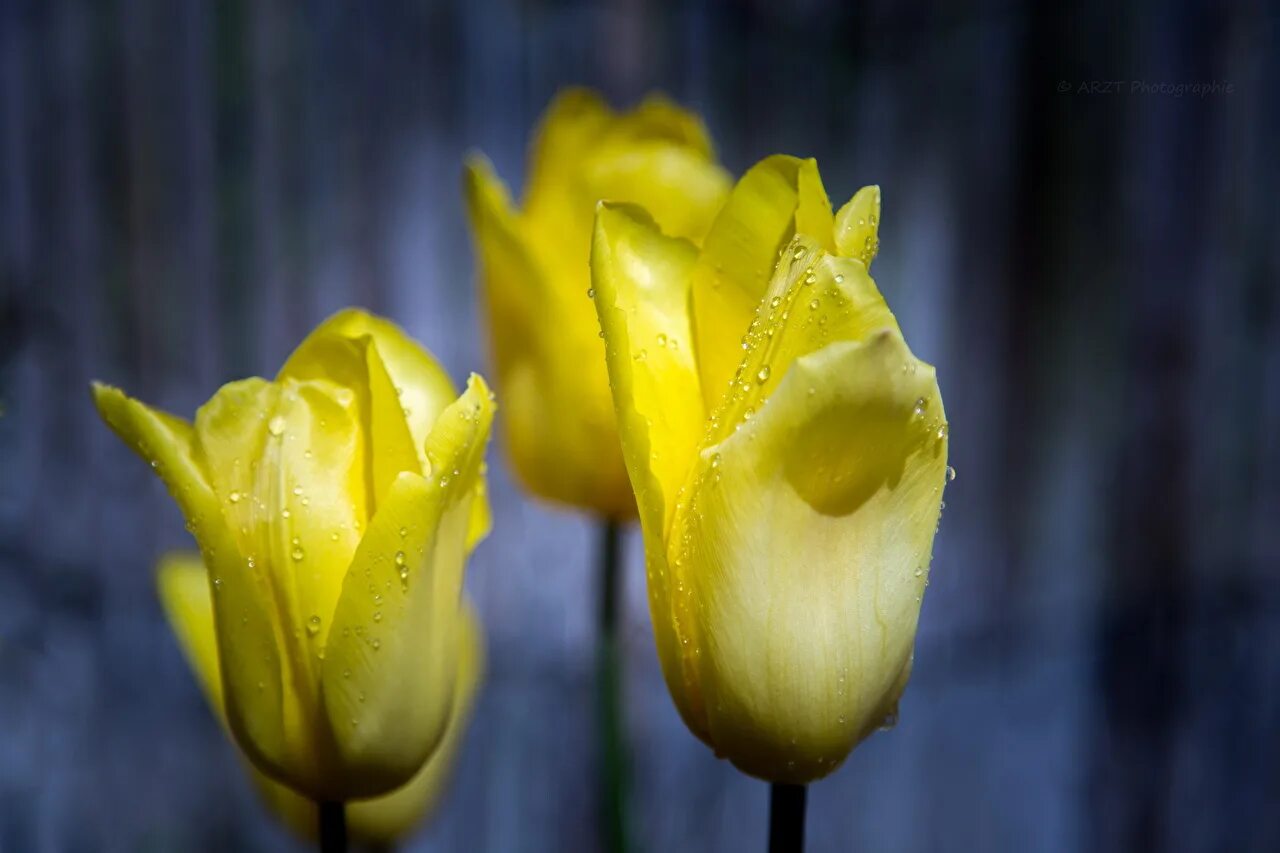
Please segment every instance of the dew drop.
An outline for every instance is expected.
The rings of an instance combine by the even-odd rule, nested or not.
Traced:
[[[279,437],[284,433],[286,422],[282,416],[276,415],[269,420],[268,425],[268,432],[274,437]]]
[[[668,343],[668,339],[667,334],[659,333],[656,338],[659,348],[665,348]]]
[[[228,496],[229,501],[232,503],[238,503],[243,495],[238,491],[232,491]]]
[[[301,561],[305,556],[305,552],[301,545],[295,542],[291,555],[292,559],[296,562]]]
[[[710,462],[711,469],[717,469],[721,466],[722,462],[722,458],[720,453],[716,453],[712,455]]]
[[[834,278],[835,283],[839,284],[843,282],[844,278],[843,274],[836,274]]]
[[[758,372],[756,376],[757,382],[760,384],[764,384],[769,378],[771,370],[769,366],[765,364]]]
[[[936,433],[937,440],[942,440],[947,438],[949,434],[949,428],[948,424],[944,422],[938,426]],[[949,474],[949,480],[951,477]]]
[[[595,289],[592,287],[586,291],[586,294],[589,299],[593,299],[596,293]]]
[[[213,580],[213,584],[215,592],[220,591],[222,585],[222,581],[220,578],[216,578]]]
[[[923,417],[923,416],[927,410],[928,402],[925,398],[921,397],[915,401],[913,413],[916,417]]]
[[[381,645],[381,642],[379,638],[374,638],[370,641],[373,649],[376,650],[380,649]]]
[[[382,615],[381,611],[375,611],[373,614],[373,620],[376,622],[380,622],[382,619]]]
[[[307,624],[307,630],[308,634],[314,636],[319,632],[321,625],[321,616],[314,614],[309,617]]]
[[[952,466],[948,465],[946,471],[946,478],[948,482],[954,481],[956,478],[956,469]]]
[[[816,310],[819,308],[820,304],[819,300],[816,297],[809,302],[809,306],[811,310]]]

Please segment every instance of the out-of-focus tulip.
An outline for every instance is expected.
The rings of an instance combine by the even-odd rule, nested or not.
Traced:
[[[539,496],[619,519],[635,517],[636,509],[622,458],[594,311],[588,293],[591,232],[597,201],[605,199],[638,203],[647,208],[667,232],[700,242],[731,186],[727,174],[717,165],[702,121],[661,97],[650,97],[633,110],[617,114],[592,92],[574,89],[560,94],[548,109],[531,150],[523,207],[518,210],[486,159],[474,155],[466,165],[465,188],[496,371],[496,386],[503,398],[506,442],[517,474],[526,488]]]
[[[431,814],[443,794],[469,720],[484,668],[484,641],[478,617],[471,606],[464,604],[459,622],[457,678],[447,729],[439,745],[409,782],[402,787],[375,799],[351,801],[347,806],[347,825],[350,836],[354,841],[389,845],[408,835]],[[158,585],[162,606],[181,648],[217,718],[226,724],[216,630],[207,570],[197,554],[171,554],[162,560],[158,570]],[[266,776],[249,764],[254,784],[263,800],[284,823],[304,838],[314,838],[317,824],[316,804]]]
[[[833,217],[814,162],[776,155],[756,165],[739,183],[700,247],[666,234],[637,207],[601,204],[594,233],[593,284],[626,462],[637,497],[646,548],[652,619],[667,685],[687,725],[707,744],[747,773],[775,782],[802,783],[824,776],[840,764],[856,744],[893,715],[910,672],[918,617],[947,473],[947,426],[933,368],[915,359],[867,270],[878,246],[879,190],[865,187]]]
[[[482,379],[474,374],[460,397],[434,359],[392,323],[357,311],[343,311],[320,326],[295,350],[274,381],[253,378],[227,384],[197,412],[194,424],[148,407],[112,387],[94,385],[97,408],[112,429],[160,475],[183,511],[209,572],[227,723],[240,747],[262,772],[318,802],[377,797],[407,783],[436,749],[446,730],[458,678],[461,588],[466,555],[490,525],[483,483],[483,456],[495,404]]]

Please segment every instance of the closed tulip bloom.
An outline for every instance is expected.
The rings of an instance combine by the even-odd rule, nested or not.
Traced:
[[[457,679],[447,726],[440,744],[406,785],[377,798],[349,802],[346,810],[348,833],[354,841],[388,846],[410,834],[430,816],[443,794],[471,714],[484,667],[484,641],[478,618],[469,604],[464,604],[459,622]],[[171,554],[161,561],[157,578],[161,604],[181,647],[216,717],[226,725],[213,605],[207,571],[198,554]],[[250,766],[251,777],[261,798],[281,821],[304,838],[313,838],[317,823],[316,804]]]
[[[758,164],[740,180],[700,248],[668,234],[641,208],[604,203],[599,209],[590,264],[625,459],[637,497],[646,549],[651,611],[663,672],[676,706],[693,732],[744,772],[773,782],[806,783],[832,772],[857,743],[893,715],[910,672],[917,624],[947,470],[947,426],[933,368],[914,358],[868,271],[878,245],[879,190],[865,187],[833,217],[814,162],[776,155]]]
[[[592,92],[574,89],[561,94],[548,108],[530,155],[523,205],[518,209],[484,157],[472,156],[466,166],[465,189],[496,372],[496,385],[504,401],[506,442],[518,476],[527,490],[542,497],[618,519],[634,518],[636,510],[622,458],[594,311],[589,295],[590,277],[588,262],[595,207],[601,198],[643,204],[667,232],[699,243],[729,191],[729,176],[716,164],[708,134],[698,118],[660,97],[651,97],[629,112],[616,113]]]
[[[490,525],[483,481],[483,454],[495,405],[482,379],[474,374],[460,397],[434,359],[392,323],[357,311],[343,311],[321,325],[293,353],[274,381],[253,378],[227,384],[197,411],[194,424],[148,407],[112,387],[94,385],[97,407],[111,428],[161,476],[186,517],[208,570],[226,721],[240,748],[263,773],[316,801],[342,801],[382,795],[410,781],[444,737],[458,681],[462,578],[467,554]]]

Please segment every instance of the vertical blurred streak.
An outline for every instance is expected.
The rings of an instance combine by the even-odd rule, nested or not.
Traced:
[[[0,403],[5,410],[0,427],[0,465],[7,474],[0,481],[0,531],[31,529],[29,490],[19,484],[33,482],[39,465],[34,450],[39,443],[40,425],[35,412],[28,412],[21,418],[12,416],[18,405],[29,406],[26,395],[37,384],[28,365],[22,363],[21,355],[29,335],[34,283],[33,177],[31,143],[32,127],[30,55],[31,24],[18,3],[4,3],[0,5]]]
[[[162,183],[157,174],[164,157],[164,141],[155,138],[153,105],[156,99],[153,70],[155,56],[150,14],[155,8],[151,0],[121,0],[120,36],[124,65],[123,92],[127,181],[128,259],[125,279],[129,310],[131,371],[137,378],[139,394],[154,393],[163,372],[161,357],[165,315],[161,301],[163,292],[158,260],[155,255],[158,241],[154,240],[152,215]]]
[[[248,134],[250,100],[248,63],[245,46],[248,42],[246,0],[223,0],[213,5],[214,45],[214,80],[215,176],[217,195],[217,281],[224,321],[221,327],[224,358],[221,366],[225,376],[242,376],[263,372],[262,359],[256,351],[253,322],[257,272],[253,267]]]
[[[183,318],[184,361],[190,372],[188,383],[200,389],[211,389],[221,378],[221,312],[217,292],[219,278],[216,253],[217,197],[213,90],[212,11],[202,0],[184,0],[181,8],[180,53],[184,84],[179,95],[183,112],[183,133],[180,139],[185,152],[181,218],[184,225],[177,281],[186,295]]]
[[[1134,237],[1120,332],[1124,347],[1121,405],[1122,429],[1116,449],[1111,532],[1111,588],[1100,617],[1098,679],[1103,707],[1095,781],[1095,836],[1106,849],[1133,851],[1164,849],[1193,825],[1192,815],[1174,813],[1169,806],[1176,751],[1188,703],[1188,625],[1193,600],[1190,527],[1198,522],[1187,478],[1196,405],[1190,394],[1191,368],[1198,354],[1192,350],[1194,279],[1204,267],[1204,242],[1190,234],[1206,204],[1208,126],[1205,104],[1142,96],[1127,103],[1125,119],[1129,148],[1122,153],[1133,191],[1120,201]],[[1221,18],[1193,6],[1181,18],[1135,29],[1132,64],[1135,68],[1177,68],[1192,81],[1213,79],[1211,55],[1221,34]]]
[[[285,118],[282,107],[282,86],[287,66],[293,57],[285,31],[285,13],[276,0],[263,0],[250,4],[247,36],[250,44],[248,95],[251,101],[250,190],[250,227],[252,234],[251,268],[254,294],[251,313],[260,371],[269,371],[272,365],[282,364],[296,341],[300,339],[308,319],[305,311],[291,297],[282,232],[285,227],[285,207],[282,197],[282,135]]]
[[[378,26],[379,12],[376,8],[359,5],[346,8],[344,14],[348,16],[344,45],[353,73],[338,82],[336,95],[340,99],[344,156],[348,169],[344,189],[345,210],[340,217],[353,252],[356,303],[375,311],[385,311],[388,301],[386,181],[387,177],[388,97],[391,84],[383,75],[388,71],[383,34]]]
[[[90,101],[91,66],[90,15],[85,5],[66,3],[55,8],[55,98],[61,126],[53,141],[53,195],[56,199],[53,233],[59,236],[47,245],[49,288],[44,290],[42,314],[48,325],[38,330],[45,367],[44,388],[53,392],[46,403],[51,412],[47,428],[47,469],[57,474],[42,479],[39,501],[32,501],[41,519],[58,518],[76,530],[93,531],[94,496],[82,488],[80,472],[92,470],[93,459],[88,450],[95,443],[85,398],[62,390],[86,388],[102,350],[99,317],[102,313],[99,297],[103,280],[97,184],[93,179],[93,153]],[[59,541],[39,543],[78,563],[93,562],[98,550],[94,535],[79,537],[57,537]],[[42,529],[46,524],[38,522],[30,530]]]

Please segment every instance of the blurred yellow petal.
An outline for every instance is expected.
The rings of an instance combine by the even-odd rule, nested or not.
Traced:
[[[660,93],[654,93],[647,96],[634,108],[620,114],[607,130],[605,143],[622,145],[637,141],[660,141],[675,144],[706,160],[713,159],[715,154],[710,136],[702,119],[695,113],[686,109]]]
[[[489,316],[489,331],[505,413],[505,438],[519,479],[531,491],[561,503],[592,507],[614,517],[634,516],[634,504],[616,439],[616,423],[591,300],[588,296],[588,247],[584,241],[575,287],[546,287],[543,267],[510,210],[506,194],[483,160],[473,158],[467,165],[467,198],[480,266],[480,281]]]
[[[772,780],[803,783],[826,775],[895,708],[910,665],[919,608],[938,518],[946,465],[945,419],[932,367],[916,362],[895,330],[884,330],[863,341],[837,343],[798,359],[757,417],[700,456],[688,509],[677,520],[676,554],[699,569],[684,575],[700,610],[701,646],[690,653],[698,666],[712,744],[745,772]]]
[[[535,217],[547,212],[555,213],[555,209],[561,202],[561,194],[575,172],[597,144],[614,116],[612,109],[594,92],[581,88],[569,88],[558,93],[545,110],[531,146],[523,209]]]
[[[704,400],[709,411],[715,409],[739,362],[738,345],[759,306],[781,252],[797,233],[804,233],[824,247],[833,243],[830,207],[814,161],[776,154],[753,166],[735,186],[707,234],[692,279],[693,324]]]
[[[462,396],[443,412],[425,443],[434,474],[430,481],[413,473],[401,473],[370,523],[345,578],[323,664],[324,707],[351,797],[377,796],[405,783],[441,739],[452,702],[457,660],[457,620],[466,551],[466,536],[494,407],[486,384],[474,374]],[[423,672],[423,661],[430,667],[424,674],[406,681],[404,671]]]
[[[707,162],[701,154],[665,143],[635,144],[611,157],[598,157],[580,168],[574,189],[580,195],[573,208],[589,219],[594,209],[593,204],[601,200],[617,200],[640,205],[658,222],[664,233],[697,241],[702,240],[720,208],[731,184],[726,172]]]
[[[220,722],[226,724],[214,615],[209,576],[204,563],[198,554],[184,552],[165,555],[160,561],[157,572],[158,593],[167,620],[178,640],[185,659],[197,676],[197,680],[213,712]]]
[[[878,224],[881,213],[881,194],[878,186],[863,187],[838,213],[835,222],[835,240],[838,253],[843,257],[856,258],[869,268],[879,249]]]
[[[623,451],[637,499],[644,536],[651,609],[656,640],[669,684],[687,686],[686,674],[680,668],[678,619],[673,611],[680,606],[662,545],[674,508],[705,425],[697,372],[693,358],[688,310],[688,276],[698,252],[687,241],[663,236],[646,213],[634,207],[601,203],[598,213],[591,261],[597,309],[606,341],[606,358],[616,403]],[[676,703],[687,720],[696,720],[696,695],[674,688]]]
[[[484,158],[469,159],[465,186],[497,372],[495,378],[504,402],[506,440],[520,483],[539,496],[618,519],[634,517],[636,510],[619,446],[616,421],[598,336],[600,329],[590,297],[589,257],[596,204],[602,200],[643,205],[666,233],[700,242],[724,200],[730,181],[717,163],[702,119],[661,96],[651,96],[631,110],[616,112],[594,93],[576,88],[562,93],[549,106],[532,145],[523,208],[518,210]]]

